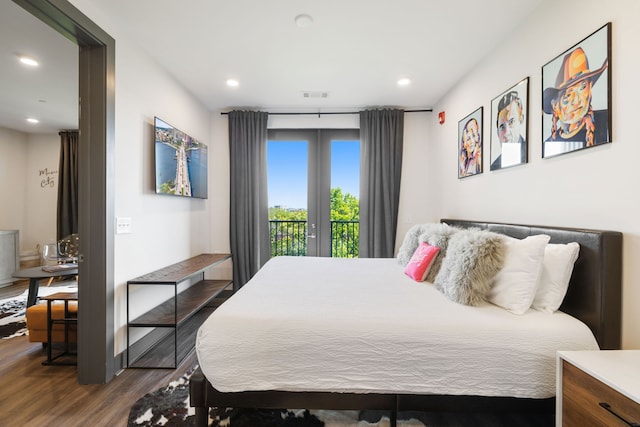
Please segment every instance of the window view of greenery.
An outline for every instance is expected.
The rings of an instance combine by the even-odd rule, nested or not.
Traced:
[[[353,258],[357,258],[359,253],[359,199],[348,193],[343,193],[342,188],[332,188],[330,201],[331,205],[330,215],[331,223],[331,253],[333,257]]]
[[[331,257],[358,258],[359,226],[359,200],[354,196],[348,193],[343,193],[342,188],[332,188],[330,200],[331,206],[330,214],[331,224]],[[307,209],[292,209],[279,206],[269,207],[270,232],[271,236],[271,256],[286,255],[307,255]]]
[[[298,256],[303,256],[307,254],[307,213],[306,209],[291,209],[279,206],[269,207],[271,256],[289,255]]]

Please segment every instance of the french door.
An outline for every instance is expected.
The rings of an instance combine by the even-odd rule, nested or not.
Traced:
[[[268,131],[267,159],[272,256],[284,255],[333,256],[357,256],[359,221],[359,129],[332,129],[310,130],[273,129]]]

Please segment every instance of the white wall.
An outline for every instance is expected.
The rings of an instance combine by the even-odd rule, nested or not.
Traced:
[[[211,250],[208,200],[185,198],[155,194],[153,117],[157,116],[206,144],[210,144],[209,113],[172,79],[159,69],[153,62],[114,31],[109,32],[117,40],[116,59],[116,185],[115,216],[132,218],[132,234],[122,234],[115,237],[116,352],[122,352],[126,336],[126,281],[140,275]],[[145,294],[131,298],[132,315],[143,312],[158,302],[154,296],[158,291],[147,288]],[[209,194],[213,198],[216,190],[211,187]]]
[[[212,247],[213,253],[230,253],[229,228],[230,197],[229,193],[230,179],[228,133],[228,123],[227,116],[220,115],[220,111],[211,112],[211,143],[209,147],[209,186],[210,190],[209,207],[209,219]],[[233,278],[231,262],[210,273],[212,278]]]
[[[410,179],[403,182],[400,228],[408,228],[401,221],[434,221],[442,217],[616,230],[624,233],[623,262],[623,348],[640,348],[640,264],[636,262],[640,257],[640,202],[634,189],[640,148],[637,134],[639,87],[636,83],[640,59],[635,41],[640,38],[637,18],[640,14],[640,3],[636,0],[617,0],[609,2],[594,0],[547,0],[515,32],[434,107],[434,116],[427,131],[429,148],[407,145],[404,174]],[[613,143],[547,159],[541,159],[541,67],[609,21],[612,22],[612,50],[610,71],[612,75]],[[490,105],[493,98],[528,75],[530,79],[529,113],[529,163],[522,166],[490,172],[488,146]],[[480,106],[484,106],[485,145],[483,174],[459,180],[457,176],[457,122]],[[438,125],[435,117],[438,111],[446,111],[447,119],[443,126]],[[410,150],[427,154],[429,160],[409,154]],[[431,200],[417,201],[413,198],[422,193]],[[427,181],[417,184],[424,176]]]
[[[24,254],[36,251],[37,246],[56,240],[56,209],[57,203],[59,148],[60,142],[58,134],[29,134],[0,127],[0,180],[3,184],[0,188],[0,229],[16,229],[20,231],[20,252]]]
[[[26,181],[25,220],[26,224],[23,237],[21,232],[21,252],[36,251],[37,245],[41,247],[47,243],[57,241],[57,197],[59,178],[60,136],[56,134],[28,134],[28,143]]]
[[[396,253],[405,234],[410,227],[416,224],[439,221],[441,198],[441,180],[439,163],[434,161],[437,151],[437,141],[432,137],[433,129],[437,122],[437,112],[428,113],[406,113],[403,143],[403,168],[402,172],[396,243]]]
[[[25,207],[26,193],[25,189],[27,154],[27,135],[21,132],[0,127],[0,184],[0,201],[0,229],[11,230],[20,230],[20,237],[21,241],[25,223]]]
[[[212,250],[209,202],[217,198],[215,188],[209,188],[209,200],[195,199],[155,194],[153,119],[157,116],[211,147],[210,112],[191,95],[171,76],[160,68],[128,35],[127,29],[107,18],[91,0],[70,0],[74,5],[116,40],[115,77],[116,102],[115,107],[115,216],[132,218],[132,233],[115,235],[115,250],[114,293],[115,353],[122,352],[126,346],[126,281],[198,254]],[[134,316],[157,304],[159,298],[157,289],[147,289],[131,299],[131,311]]]

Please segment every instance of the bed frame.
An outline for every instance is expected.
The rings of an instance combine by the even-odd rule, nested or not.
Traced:
[[[622,233],[608,231],[483,222],[451,219],[440,220],[450,225],[465,228],[475,227],[519,238],[537,234],[551,235],[551,243],[579,242],[580,246],[579,256],[575,264],[567,295],[560,309],[584,322],[592,331],[601,349],[620,349],[621,339]],[[268,409],[295,408],[349,410],[383,410],[390,411],[392,427],[396,425],[397,412],[412,410],[444,412],[531,412],[552,414],[555,410],[555,398],[543,399],[527,399],[507,397],[395,394],[269,391],[225,393],[215,390],[198,369],[190,379],[190,405],[196,409],[196,426],[207,426],[209,407],[262,408]]]

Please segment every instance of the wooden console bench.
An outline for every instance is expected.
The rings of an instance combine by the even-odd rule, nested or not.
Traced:
[[[232,280],[204,280],[205,271],[231,259],[231,254],[202,254],[133,279],[127,282],[127,367],[132,368],[166,368],[175,369],[194,350],[197,329],[213,310],[231,295]],[[173,296],[154,308],[132,319],[131,314],[131,307],[135,305],[137,295],[134,289],[147,286],[173,286]],[[131,342],[131,332],[137,328],[145,328],[150,331],[137,341]],[[194,281],[190,287],[180,290],[179,285],[188,281]]]

